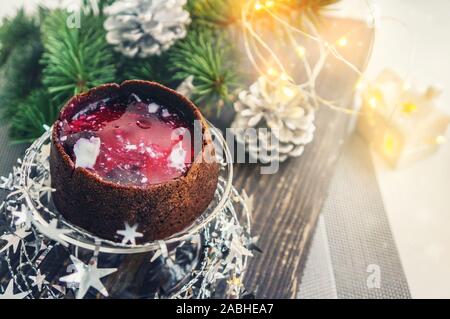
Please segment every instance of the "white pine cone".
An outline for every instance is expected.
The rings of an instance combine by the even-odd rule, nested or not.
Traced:
[[[239,99],[234,105],[237,113],[231,128],[239,129],[236,133],[237,142],[246,144],[246,148],[250,155],[262,162],[285,161],[289,156],[298,157],[303,153],[304,146],[313,140],[315,112],[314,108],[299,88],[290,82],[280,79],[271,82],[264,77],[260,77],[248,90],[241,91]],[[257,128],[257,135],[246,134],[240,129]],[[267,127],[268,131],[260,130]],[[272,133],[274,138],[272,141]]]
[[[158,55],[172,46],[176,41],[185,37],[187,33],[186,27],[190,22],[190,16],[188,11],[184,10],[183,6],[186,4],[187,0],[120,0],[105,9],[105,13],[107,16],[104,26],[107,32],[107,42],[115,46],[116,50],[129,57],[147,57],[153,55]]]

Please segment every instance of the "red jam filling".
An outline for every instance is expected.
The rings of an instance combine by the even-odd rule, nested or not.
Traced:
[[[176,110],[151,101],[142,101],[135,96],[126,103],[109,101],[103,101],[87,106],[71,119],[60,123],[59,138],[61,143],[76,165],[94,171],[104,179],[125,185],[136,185],[141,186],[166,182],[177,178],[187,173],[193,160],[193,147],[191,141],[193,123]]]

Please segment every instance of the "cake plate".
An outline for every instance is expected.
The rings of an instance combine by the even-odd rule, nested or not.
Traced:
[[[163,240],[146,242],[141,244],[129,244],[102,239],[72,224],[61,216],[52,203],[52,190],[50,183],[49,155],[50,151],[50,129],[31,145],[20,164],[0,186],[9,191],[6,201],[0,206],[0,254],[2,278],[8,272],[16,290],[28,298],[98,298],[102,297],[123,298],[183,298],[240,297],[244,291],[242,281],[248,258],[256,247],[250,235],[251,207],[252,200],[244,192],[240,194],[232,185],[233,173],[232,158],[227,144],[219,131],[212,127],[211,132],[214,137],[217,156],[221,167],[220,174],[214,198],[207,209],[189,227]],[[2,246],[1,241],[7,242]]]

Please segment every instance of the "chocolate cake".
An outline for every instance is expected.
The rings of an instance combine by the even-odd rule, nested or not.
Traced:
[[[52,187],[56,189],[53,195],[53,202],[60,213],[70,222],[102,238],[118,241],[122,239],[116,232],[125,228],[124,224],[137,225],[137,231],[144,235],[137,240],[143,241],[163,239],[189,226],[209,205],[216,189],[219,167],[215,160],[213,142],[206,122],[197,107],[191,102],[176,92],[156,83],[144,81],[127,81],[122,84],[106,84],[74,97],[64,106],[53,128],[50,163]],[[200,136],[200,143],[195,143],[194,137]]]

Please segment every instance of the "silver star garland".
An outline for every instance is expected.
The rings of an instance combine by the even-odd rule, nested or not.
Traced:
[[[20,210],[13,210],[11,211],[12,215],[16,217],[17,218],[14,222],[16,226],[24,225],[23,226],[26,230],[30,229],[33,218],[31,210],[24,204],[19,205],[21,206]]]
[[[78,290],[76,296],[77,299],[82,299],[85,295],[91,286],[103,295],[107,297],[108,293],[106,289],[100,280],[100,279],[109,275],[117,271],[117,268],[109,268],[99,269],[95,260],[93,263],[87,264],[84,263],[73,255],[70,256],[70,257],[75,267],[76,271],[75,273],[60,278],[60,281],[64,282],[78,285]]]
[[[6,244],[0,249],[0,253],[5,251],[6,250],[10,247],[14,248],[12,249],[15,254],[20,243],[24,239],[29,235],[31,234],[31,232],[27,232],[24,228],[20,228],[14,233],[6,234],[1,237],[0,238],[1,240],[5,240]]]
[[[138,238],[143,237],[143,233],[137,232],[138,224],[136,224],[132,226],[130,226],[128,222],[125,222],[125,229],[123,230],[119,230],[118,229],[117,234],[123,236],[122,243],[125,244],[129,243],[133,245],[136,245],[136,238]]]
[[[23,292],[15,294],[14,294],[13,290],[14,286],[13,280],[11,279],[8,284],[5,290],[2,294],[0,292],[0,300],[15,299],[23,299],[31,292]]]
[[[42,275],[40,271],[40,269],[39,268],[35,276],[29,276],[29,278],[33,281],[33,285],[36,286],[37,286],[39,293],[42,289],[42,285],[45,284],[49,284],[48,280],[47,282],[46,279],[46,275]]]
[[[47,237],[62,244],[66,246],[69,245],[61,238],[61,234],[62,235],[68,234],[73,232],[73,230],[69,229],[58,228],[57,223],[58,225],[58,220],[56,219],[52,219],[48,225],[44,226],[40,224],[36,224],[37,229]]]
[[[75,255],[80,247],[66,243],[60,236],[65,235],[75,239],[92,240],[92,237],[73,227],[41,201],[43,190],[48,190],[49,172],[48,157],[49,131],[27,150],[23,163],[19,160],[20,168],[15,168],[8,178],[3,178],[2,186],[11,191],[5,203],[0,204],[0,217],[9,224],[10,232],[0,236],[0,251],[7,265],[11,277],[25,281],[27,287],[18,287],[21,292],[20,297],[63,298],[67,290],[65,286],[58,285],[47,279],[40,269],[44,258],[50,257],[49,252],[59,245],[75,250]],[[194,269],[183,287],[167,297],[161,292],[154,297],[187,298],[211,298],[219,282],[225,281],[230,287],[231,294],[236,297],[242,289],[240,284],[253,243],[249,233],[250,210],[244,208],[251,205],[232,188],[229,200],[221,212],[200,231],[180,237],[178,248],[185,243],[198,242],[194,246],[200,245],[205,248],[198,267]],[[75,272],[59,279],[69,287],[78,288],[77,297],[82,299],[90,288],[96,289],[107,296],[108,294],[100,279],[116,271],[116,268],[99,269],[96,262],[97,250],[93,258],[94,263],[87,265],[80,261],[77,256],[71,256]],[[169,251],[165,242],[161,241],[155,255],[164,257],[165,267],[175,274],[178,279],[186,275],[175,255],[173,248]],[[129,226],[123,230],[123,239],[132,243],[140,234],[137,230],[137,225]],[[215,200],[220,200],[223,193],[225,179],[219,179]],[[34,213],[27,216],[21,204],[25,204]],[[240,226],[238,215],[247,219],[246,226]],[[11,295],[13,288],[8,286],[3,295]],[[26,218],[31,219],[29,232],[26,228]],[[14,264],[18,258],[21,267],[14,268]],[[24,269],[31,269],[35,272],[30,276]],[[102,239],[95,239],[100,241],[100,245],[104,244]],[[25,245],[18,249],[21,242]],[[51,198],[51,189],[47,193]],[[222,169],[227,169],[225,163]],[[32,286],[38,289],[32,290]]]

